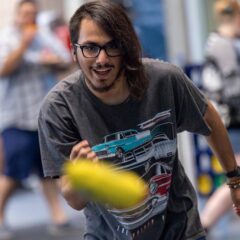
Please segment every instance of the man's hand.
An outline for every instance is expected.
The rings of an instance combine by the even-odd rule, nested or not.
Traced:
[[[21,40],[18,47],[16,49],[9,53],[4,62],[4,63],[0,69],[0,77],[3,77],[8,76],[8,75],[13,73],[21,64],[22,58],[25,52],[28,48],[30,44],[34,38],[36,34],[37,29],[36,25],[35,25],[32,24],[25,27],[22,32],[21,39]]]
[[[89,145],[88,141],[84,140],[80,142],[73,147],[71,152],[70,155],[70,160],[82,158],[92,159],[94,161],[98,161],[98,158],[95,152],[93,152]]]
[[[62,176],[59,181],[59,184],[61,192],[62,195],[67,202],[69,206],[76,210],[81,210],[86,206],[87,202],[86,198],[79,194],[79,192],[74,190],[71,185],[67,176]]]
[[[61,191],[63,196],[71,207],[77,210],[79,210],[83,209],[86,205],[88,200],[87,200],[85,196],[82,196],[79,192],[74,190],[71,186],[69,182],[69,180],[67,176],[62,176],[60,181]],[[81,158],[85,158],[90,159],[94,161],[98,161],[98,159],[95,152],[92,151],[89,145],[88,141],[84,140],[74,146],[71,151],[70,155],[70,159],[74,162]]]
[[[233,208],[235,212],[239,217],[240,215],[240,188],[235,188],[237,189],[230,189],[231,193],[231,195],[233,203]]]
[[[36,34],[37,30],[37,26],[34,24],[30,24],[32,25],[28,25],[25,27],[24,28],[22,32],[22,41],[23,45],[27,47],[32,41],[34,38]]]
[[[41,52],[40,59],[40,63],[47,66],[53,66],[58,65],[63,63],[61,62],[63,62],[61,58],[54,53],[53,53],[50,51],[46,49]]]

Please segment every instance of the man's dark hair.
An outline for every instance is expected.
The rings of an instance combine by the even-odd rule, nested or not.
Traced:
[[[144,68],[141,59],[141,47],[138,39],[130,20],[127,15],[122,8],[118,5],[114,3],[109,0],[99,0],[95,1],[91,1],[84,4],[76,11],[70,20],[70,26],[69,24],[71,40],[72,44],[77,43],[79,35],[80,24],[83,19],[87,18],[91,19],[99,25],[108,35],[112,37],[114,41],[119,47],[122,52],[123,64],[125,71],[130,90],[130,95],[136,99],[141,99],[146,91],[148,85],[148,81],[145,75]]]

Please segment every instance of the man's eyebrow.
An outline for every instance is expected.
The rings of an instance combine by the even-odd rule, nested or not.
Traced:
[[[102,46],[110,44],[115,43],[115,41],[113,39],[109,41],[102,45],[99,44],[93,41],[87,41],[81,44],[82,45],[91,45]]]
[[[91,41],[87,41],[81,44],[82,45],[99,45],[95,42]]]

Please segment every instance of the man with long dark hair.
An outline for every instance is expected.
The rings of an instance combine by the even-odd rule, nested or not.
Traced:
[[[240,178],[236,162],[224,127],[217,113],[211,104],[187,78],[182,71],[173,65],[155,60],[141,59],[141,48],[137,37],[127,16],[119,6],[109,1],[99,1],[86,2],[75,12],[70,21],[70,30],[72,45],[72,51],[74,60],[81,69],[58,84],[50,93],[42,106],[39,118],[40,141],[45,177],[60,177],[62,193],[69,205],[78,210],[83,209],[86,216],[86,228],[85,239],[92,240],[101,239],[114,240],[134,239],[169,240],[186,239],[196,240],[205,239],[205,234],[199,219],[196,196],[179,160],[177,152],[177,133],[185,130],[205,135],[210,145],[215,152],[228,175],[235,178],[228,181],[232,192],[233,201],[236,207],[240,207]],[[128,209],[113,209],[96,205],[70,187],[67,177],[63,175],[62,166],[66,159],[77,161],[78,158],[86,158],[96,161],[107,160],[119,167],[133,170],[149,183],[149,192],[147,197],[135,207]]]

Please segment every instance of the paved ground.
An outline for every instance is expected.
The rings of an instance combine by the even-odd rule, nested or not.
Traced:
[[[48,233],[47,228],[51,223],[47,205],[38,187],[36,182],[34,182],[32,190],[24,190],[19,191],[13,196],[9,202],[6,212],[6,220],[14,235],[13,240],[81,240],[83,235],[84,227],[84,218],[82,212],[75,211],[68,207],[66,203],[62,199],[62,203],[70,219],[72,228],[71,230],[60,236],[53,236]],[[231,213],[230,213],[219,221],[219,223],[209,232],[208,240],[240,240],[240,219],[239,219]]]
[[[68,215],[70,220],[71,226],[68,230],[63,233],[59,235],[52,235],[48,230],[51,223],[50,216],[48,211],[48,207],[45,200],[38,187],[34,187],[33,189],[27,190],[19,190],[13,195],[8,204],[6,211],[6,222],[13,234],[12,240],[57,240],[81,240],[83,235],[84,229],[84,219],[82,211],[76,211],[72,209],[67,205],[62,198],[62,203],[65,210]]]
[[[239,218],[235,215],[233,211],[230,211],[230,212],[220,219],[219,220],[217,224],[209,231],[207,238],[207,240],[240,240],[240,218]],[[205,198],[200,198],[199,201],[200,210],[202,208],[206,200]]]
[[[239,240],[240,238],[240,219],[239,219],[233,214],[229,213],[228,215],[221,219],[217,225],[209,232],[208,240]]]
[[[57,240],[80,240],[82,239],[81,234],[82,236],[82,232],[80,228],[71,229],[71,232],[66,233],[59,235],[54,235],[54,236],[50,234],[49,233],[46,229],[46,224],[42,224],[40,223],[35,225],[27,227],[16,229],[13,232],[13,236],[12,240]]]

